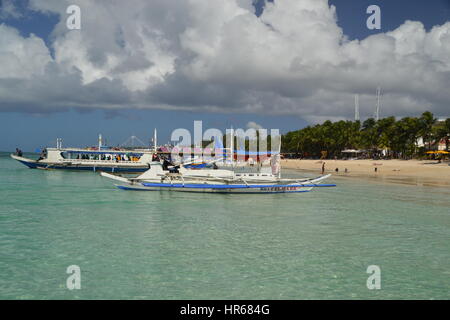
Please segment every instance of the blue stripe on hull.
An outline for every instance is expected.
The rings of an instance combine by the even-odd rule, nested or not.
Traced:
[[[243,192],[238,192],[228,191],[232,189],[227,189],[229,190],[217,191],[204,191],[204,193],[211,193],[232,194],[269,194],[290,193],[301,193],[310,192],[310,190],[287,191],[275,191]],[[128,191],[164,191],[164,189],[162,188],[158,190],[159,189],[147,189],[128,187],[120,185],[118,185],[117,188]],[[199,191],[191,191],[183,190],[183,192],[199,193],[197,192]],[[178,191],[172,189],[168,191]],[[180,189],[182,188],[177,188]]]
[[[283,184],[252,185],[240,185],[218,184],[178,184],[156,183],[142,183],[143,186],[148,187],[176,188],[185,188],[208,189],[233,189],[266,188],[287,188],[310,187],[320,187],[321,185],[317,184],[287,184],[281,185]],[[327,187],[333,187],[337,185],[333,185],[327,184],[329,185],[322,185],[322,186]]]
[[[92,171],[115,172],[144,172],[148,170],[148,168],[134,168],[104,167],[82,166],[58,166],[43,164],[34,162],[18,161],[32,169],[41,168],[43,169],[66,170]]]
[[[29,162],[17,160],[21,163],[27,166],[28,167],[34,169],[32,168],[37,168],[37,164],[33,162]]]
[[[203,163],[201,164],[192,164],[186,165],[183,167],[188,168],[196,169],[205,168],[207,165],[207,163]]]
[[[146,189],[138,188],[126,187],[126,186],[117,185],[117,189],[118,188],[122,190],[133,191],[159,191],[157,190]]]

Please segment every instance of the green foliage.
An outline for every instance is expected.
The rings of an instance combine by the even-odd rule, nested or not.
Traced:
[[[418,139],[422,137],[424,142],[428,149],[441,140],[450,137],[450,118],[443,122],[437,122],[432,113],[427,111],[419,117],[407,117],[397,120],[393,117],[384,118],[377,121],[372,118],[365,120],[362,124],[358,121],[341,121],[335,122],[327,121],[322,124],[307,127],[300,130],[289,132],[282,137],[283,152],[296,154],[302,157],[320,157],[322,151],[326,151],[329,158],[342,156],[341,151],[345,149],[365,149],[369,155],[373,155],[383,149],[387,149],[391,157],[400,158],[408,158],[419,155],[425,150],[418,148]]]

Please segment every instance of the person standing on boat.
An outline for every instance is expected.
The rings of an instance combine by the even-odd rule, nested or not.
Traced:
[[[169,170],[169,166],[173,166],[173,164],[172,163],[168,161],[167,157],[164,156],[162,159],[163,159],[163,162],[162,167],[164,171],[165,171]]]
[[[36,160],[39,161],[45,159],[47,155],[47,151],[45,147],[40,154],[40,157]]]
[[[16,155],[20,157],[22,157],[23,153],[22,152],[19,148],[16,148]]]

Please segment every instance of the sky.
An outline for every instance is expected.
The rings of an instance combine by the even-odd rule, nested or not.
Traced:
[[[118,145],[134,134],[148,143],[156,126],[160,143],[168,142],[172,131],[177,128],[193,129],[193,120],[203,120],[203,128],[239,128],[259,127],[279,129],[285,132],[327,120],[353,119],[354,95],[358,93],[362,119],[373,115],[376,100],[375,93],[378,85],[382,88],[381,116],[416,116],[429,109],[438,117],[450,117],[450,0],[288,0],[278,1],[226,0],[133,0],[131,5],[124,1],[96,0],[0,0],[0,150],[13,150],[18,147],[29,151],[56,144],[56,138],[62,138],[64,146],[87,146],[96,144],[98,134],[102,133],[110,145]],[[77,4],[81,10],[81,30],[69,30],[66,25],[68,5]],[[381,8],[381,29],[368,29],[366,23],[369,16],[366,8],[375,4]]]

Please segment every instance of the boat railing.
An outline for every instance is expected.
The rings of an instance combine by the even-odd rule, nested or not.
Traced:
[[[74,162],[78,161],[83,162],[105,163],[128,163],[132,164],[139,163],[139,160],[135,161],[124,160],[120,160],[118,161],[113,159],[109,160],[89,159],[62,159],[62,162]]]

